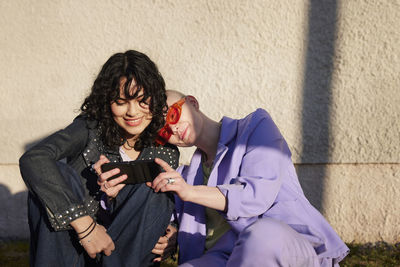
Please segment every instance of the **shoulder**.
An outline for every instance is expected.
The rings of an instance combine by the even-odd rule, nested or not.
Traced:
[[[259,108],[245,117],[237,121],[238,125],[238,129],[239,135],[242,134],[249,134],[254,131],[262,129],[265,130],[271,129],[276,127],[270,115],[266,110]]]
[[[171,167],[175,169],[178,167],[179,161],[179,156],[180,154],[178,148],[173,145],[167,144],[163,146],[155,146],[147,147],[143,149],[141,157],[144,159],[150,159],[159,158],[167,162]]]
[[[271,118],[267,111],[260,108],[249,114],[243,118],[239,119],[235,119],[224,116],[221,121],[222,122],[222,126],[220,138],[220,143],[227,144],[236,139],[247,139],[249,135],[253,132],[259,127],[260,123],[264,121],[273,123]]]
[[[79,138],[85,139],[85,141],[90,143],[95,141],[96,143],[101,142],[100,133],[101,130],[97,121],[89,119],[86,116],[82,115],[78,115],[68,127],[71,131],[76,133],[74,135],[81,137]],[[97,146],[100,148],[103,144]]]
[[[273,147],[281,151],[290,156],[291,156],[290,150],[282,134],[277,126],[268,112],[260,108],[255,111],[247,116],[244,121],[246,122],[245,128],[242,132],[244,132],[247,139],[247,143],[250,148],[258,147]]]
[[[260,122],[264,120],[271,120],[272,122],[272,119],[269,113],[265,110],[261,108],[259,108],[253,112],[249,114],[245,117],[239,120],[240,123],[243,124],[253,124],[257,125]]]
[[[54,160],[58,160],[62,158],[73,158],[83,151],[87,143],[88,135],[88,130],[87,121],[80,116],[79,116],[74,119],[72,123],[46,137],[38,142],[24,153],[23,157],[34,157],[39,155],[39,157],[43,157]]]
[[[238,121],[238,135],[241,141],[245,141],[249,145],[259,144],[257,145],[271,145],[276,143],[277,145],[287,147],[286,142],[283,137],[278,127],[275,123],[270,115],[266,110],[260,108],[255,111],[251,113],[244,118]]]
[[[98,121],[91,119],[89,119],[86,115],[82,114],[80,114],[73,120],[73,124],[78,124],[85,127],[85,128],[90,129],[96,129],[100,126],[99,125]]]

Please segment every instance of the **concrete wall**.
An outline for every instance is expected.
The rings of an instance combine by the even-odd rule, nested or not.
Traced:
[[[239,1],[139,0],[135,1],[19,0],[0,0],[0,74],[0,127],[0,200],[7,209],[0,214],[0,237],[27,237],[25,189],[19,174],[18,159],[25,149],[45,136],[71,123],[101,66],[112,53],[133,49],[146,53],[157,63],[169,89],[177,89],[197,96],[205,113],[217,120],[224,114],[236,118],[242,117],[260,106],[269,111],[289,143],[304,190],[311,201],[325,216],[346,242],[399,241],[400,145],[399,102],[400,70],[400,1],[381,1],[291,0],[271,1],[263,0]],[[183,150],[181,162],[187,164],[191,150]]]

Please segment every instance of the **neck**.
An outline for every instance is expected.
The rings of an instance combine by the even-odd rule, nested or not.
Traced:
[[[221,123],[215,121],[205,116],[204,117],[204,121],[201,133],[195,145],[201,150],[203,151],[206,157],[206,164],[212,164],[216,155],[217,148],[220,135],[221,125]]]
[[[134,137],[132,138],[126,139],[126,140],[123,145],[123,146],[126,150],[130,150],[134,149],[134,146],[136,142],[136,138]]]

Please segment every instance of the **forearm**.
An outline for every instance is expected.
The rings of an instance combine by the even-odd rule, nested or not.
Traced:
[[[226,210],[226,198],[217,187],[213,187],[209,186],[200,185],[198,186],[191,186],[190,194],[188,194],[186,201],[192,202],[207,207],[217,210],[224,211]]]
[[[159,158],[155,158],[155,162],[161,166],[165,171],[161,173],[154,179],[152,183],[148,182],[147,185],[153,188],[155,192],[163,192],[172,191],[176,193],[182,201],[192,202],[203,206],[222,211],[226,210],[227,203],[225,195],[216,187],[207,186],[201,185],[196,186],[190,185],[184,180],[180,174],[169,166],[166,162]]]

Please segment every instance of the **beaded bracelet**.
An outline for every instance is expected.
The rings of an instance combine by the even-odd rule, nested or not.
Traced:
[[[92,222],[84,231],[77,233],[78,235],[81,234],[82,234],[89,230],[89,229],[95,222],[93,219]]]

